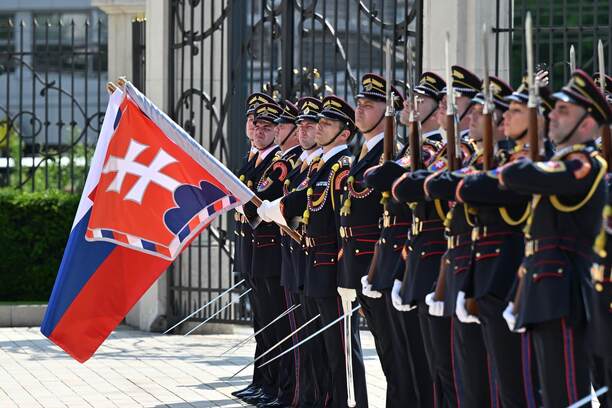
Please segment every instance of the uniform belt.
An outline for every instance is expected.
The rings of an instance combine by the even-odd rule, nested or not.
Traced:
[[[313,237],[307,236],[303,236],[304,243],[306,248],[312,248],[318,246],[331,244],[335,243],[337,239],[335,235],[328,235],[330,236]]]
[[[409,227],[411,226],[411,222],[405,220],[405,219],[395,216],[394,216],[387,215],[382,217],[382,227],[385,228],[389,228],[398,226],[399,227]]]
[[[447,236],[447,245],[448,249],[451,249],[468,244],[472,242],[471,237],[469,233],[465,233],[463,234],[459,234],[455,235]]]
[[[444,228],[442,221],[438,219],[428,220],[423,220],[417,217],[413,217],[411,228],[411,235],[416,236],[423,232],[434,231],[438,231]]]
[[[373,225],[352,226],[348,227],[342,226],[339,229],[340,236],[345,239],[348,238],[361,236],[368,235],[380,235],[380,230],[377,224]]]
[[[531,256],[543,250],[558,248],[566,251],[573,252],[589,257],[593,253],[592,244],[579,242],[571,238],[555,237],[548,238],[527,240],[525,244],[525,256]]]
[[[471,237],[473,241],[493,236],[499,236],[515,234],[521,232],[520,228],[512,228],[508,226],[504,225],[485,225],[483,226],[479,226],[472,228]]]

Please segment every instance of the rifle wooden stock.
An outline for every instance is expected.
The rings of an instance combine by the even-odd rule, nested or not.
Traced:
[[[412,170],[420,169],[421,167],[420,149],[419,124],[416,120],[411,123],[409,138],[410,158],[410,164]]]
[[[525,278],[524,274],[518,276],[519,281],[517,289],[515,294],[514,301],[513,314],[518,314],[520,299],[525,283],[524,282]]]
[[[606,161],[608,164],[608,168],[610,171],[610,166],[612,166],[612,157],[611,134],[611,130],[609,125],[604,125],[602,129],[601,135],[602,141],[602,152]]]
[[[487,171],[493,169],[493,134],[492,113],[487,113],[483,115],[484,120],[483,143],[483,160],[484,170]]]
[[[383,144],[383,160],[388,161],[393,159],[394,143],[395,122],[394,116],[385,116],[385,124]]]
[[[456,153],[455,130],[455,124],[454,115],[447,115],[446,127],[447,137],[447,165],[449,170],[453,171],[457,169]]]
[[[533,162],[539,160],[540,155],[539,154],[538,126],[537,125],[537,107],[530,107],[528,114],[528,130],[529,152],[530,158]]]
[[[301,235],[297,232],[284,225],[278,224],[277,224],[282,231],[289,236],[298,243],[301,243]],[[251,201],[255,206],[259,208],[261,206],[262,202],[260,198],[254,195]]]

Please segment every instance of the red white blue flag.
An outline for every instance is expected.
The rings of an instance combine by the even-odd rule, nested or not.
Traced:
[[[219,215],[250,200],[254,194],[221,163],[128,82],[123,93],[118,90],[111,95],[86,183],[42,325],[41,332],[81,363],[89,359],[145,292],[199,233]]]

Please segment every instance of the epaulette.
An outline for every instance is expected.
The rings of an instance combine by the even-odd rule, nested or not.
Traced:
[[[568,146],[557,151],[551,160],[559,160],[572,153],[583,152],[588,155],[595,150],[592,146],[588,146],[584,144],[573,144],[575,145]]]

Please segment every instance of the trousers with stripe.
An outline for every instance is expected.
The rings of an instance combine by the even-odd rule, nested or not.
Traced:
[[[399,335],[401,317],[396,313],[390,313],[386,303],[385,296],[378,298],[371,298],[358,293],[358,301],[362,306],[368,326],[374,338],[375,346],[387,384],[386,395],[386,407],[389,408],[405,406],[405,401],[415,401],[415,406],[419,399],[419,393],[414,380],[408,346],[401,342]]]
[[[490,295],[486,295],[477,301],[482,332],[487,352],[495,367],[496,379],[499,386],[499,391],[501,406],[505,408],[535,408],[540,406],[537,392],[538,388],[536,364],[533,358],[532,348],[529,333],[515,333],[510,331],[503,317],[503,312],[506,306],[506,302]]]
[[[492,361],[488,358],[480,325],[475,323],[466,324],[459,321],[457,317],[452,316],[452,354],[454,377],[459,396],[460,407],[470,408],[489,407],[495,408],[500,407],[499,400],[499,394],[496,381],[494,379],[496,369]]]
[[[451,318],[432,316],[428,314],[428,306],[423,302],[419,302],[417,309],[423,342],[431,376],[433,382],[432,389],[433,407],[455,408],[459,406],[459,398],[455,384],[452,364],[451,341]]]
[[[342,320],[321,333],[324,345],[327,368],[330,378],[330,386],[329,397],[324,406],[331,408],[347,407],[347,382],[345,366],[344,327]],[[352,316],[351,325],[353,382],[357,407],[362,408],[368,407],[367,391],[364,366],[358,325],[359,321],[357,311]],[[344,314],[341,300],[339,296],[314,298],[317,308],[317,313],[321,313],[321,325],[325,326]]]
[[[266,298],[267,291],[265,279],[259,279],[251,277],[248,281],[252,290],[249,295],[252,307],[254,332],[256,332],[269,322],[265,302],[261,302]],[[253,375],[253,383],[264,390],[265,394],[276,395],[277,390],[278,364],[276,361],[264,367],[260,368],[256,365]],[[255,337],[256,345],[255,354],[254,358],[257,358],[274,344],[274,335],[267,330],[265,330]]]
[[[403,401],[412,401],[409,395],[415,395],[417,399],[411,406],[427,408],[434,406],[433,385],[430,369],[426,355],[417,310],[402,312],[395,309],[392,302],[390,289],[382,291],[388,318],[391,323],[389,329],[394,331],[395,347],[405,350],[397,355],[395,359],[399,366],[399,374],[396,380],[400,389],[398,394],[400,399],[393,404],[397,405]]]
[[[586,326],[582,324],[572,326],[563,318],[532,325],[529,332],[532,337],[534,352],[537,363],[538,374],[543,398],[543,406],[548,407],[565,407],[590,394],[589,360],[587,345]]]

